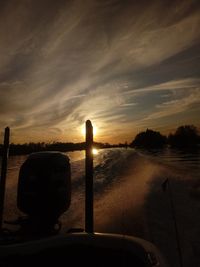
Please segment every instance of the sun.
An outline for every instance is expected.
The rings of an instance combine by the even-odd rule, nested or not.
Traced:
[[[96,125],[93,124],[93,137],[96,137],[97,135],[98,130],[97,129]],[[81,133],[85,138],[86,134],[86,129],[84,124],[81,128]]]

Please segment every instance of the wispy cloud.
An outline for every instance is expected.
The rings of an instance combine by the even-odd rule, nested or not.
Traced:
[[[198,46],[200,39],[200,6],[199,1],[151,1],[120,1],[76,0],[68,1],[64,0],[20,1],[16,3],[9,0],[3,2],[0,15],[0,128],[10,124],[13,130],[16,141],[22,134],[28,138],[41,139],[41,132],[49,133],[50,138],[61,138],[70,129],[70,138],[78,138],[77,127],[89,118],[94,120],[101,126],[105,133],[111,123],[114,130],[119,128],[118,123],[127,124],[129,128],[136,123],[137,119],[144,123],[161,117],[174,115],[175,105],[179,113],[186,112],[199,97],[198,93],[200,80],[197,74],[198,57],[190,57],[194,46]],[[172,60],[173,66],[179,66],[181,58],[174,58],[182,53],[188,54],[181,67],[183,71],[179,75],[164,64],[168,59]],[[194,69],[195,75],[188,75],[187,59]],[[151,100],[149,95],[160,94],[160,99]],[[154,109],[149,110],[148,100],[153,102]],[[143,105],[138,97],[144,97]],[[168,107],[170,111],[166,116]]]
[[[144,118],[144,120],[153,120],[168,117],[173,115],[177,115],[179,113],[184,113],[191,109],[195,104],[198,104],[199,106],[198,111],[200,108],[200,87],[198,88],[193,90],[189,92],[184,94],[184,96],[178,98],[170,101],[164,102],[163,103],[156,106],[156,111]]]
[[[151,86],[144,87],[138,88],[131,90],[125,92],[124,95],[134,95],[144,93],[163,91],[172,91],[179,90],[184,89],[182,90],[193,89],[199,87],[200,83],[200,79],[198,78],[183,78],[185,79],[180,79],[169,81]]]
[[[127,108],[132,107],[137,105],[139,104],[134,102],[132,103],[126,103],[121,105],[120,107]]]

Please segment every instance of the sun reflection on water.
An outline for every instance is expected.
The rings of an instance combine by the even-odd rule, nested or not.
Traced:
[[[97,155],[99,153],[98,149],[94,148],[92,150],[92,154],[95,155]]]

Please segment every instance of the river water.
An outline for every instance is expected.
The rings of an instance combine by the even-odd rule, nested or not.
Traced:
[[[132,235],[146,239],[154,243],[161,251],[171,266],[175,267],[179,266],[179,257],[177,249],[177,237],[181,245],[182,258],[185,266],[200,266],[200,227],[200,151],[186,152],[177,151],[168,149],[161,151],[146,152],[141,150],[137,151],[133,149],[114,148],[116,149],[105,149],[101,150],[94,157],[94,190],[95,194],[94,211],[95,231],[104,232],[109,232]],[[65,232],[71,228],[84,228],[84,151],[66,153],[70,159],[72,176],[72,196],[71,205],[68,211],[63,214],[60,219],[62,223],[62,231]],[[5,211],[4,216],[5,220],[12,220],[21,214],[16,205],[17,185],[18,175],[20,166],[28,156],[10,156],[8,164],[8,172],[6,186]],[[171,196],[169,193],[169,186],[164,191],[163,183],[167,178],[170,186]],[[178,233],[175,232],[174,221],[174,216],[178,227]],[[171,207],[171,202],[173,202],[174,208],[174,215]]]

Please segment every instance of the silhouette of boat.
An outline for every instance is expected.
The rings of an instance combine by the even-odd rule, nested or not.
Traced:
[[[26,266],[66,264],[94,266],[127,266],[148,267],[158,266],[162,267],[167,266],[163,257],[158,249],[151,243],[145,240],[131,236],[119,235],[121,234],[95,233],[93,229],[93,159],[92,153],[93,137],[92,122],[86,121],[86,137],[85,148],[86,152],[85,169],[86,169],[85,182],[86,187],[85,194],[85,230],[76,229],[72,229],[64,234],[59,234],[58,220],[59,216],[69,208],[71,196],[71,180],[70,163],[68,157],[58,152],[40,152],[31,154],[22,165],[20,169],[18,184],[17,204],[19,209],[26,214],[26,218],[21,218],[11,223],[20,225],[19,230],[12,232],[2,228],[3,208],[3,204],[5,185],[7,158],[7,154],[9,142],[9,130],[7,129],[5,133],[4,148],[4,155],[2,163],[1,184],[1,202],[0,204],[1,212],[0,261],[0,266]]]

